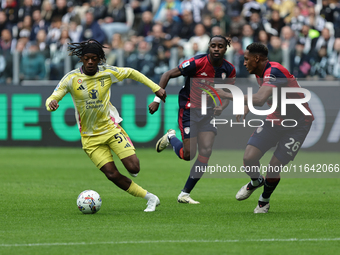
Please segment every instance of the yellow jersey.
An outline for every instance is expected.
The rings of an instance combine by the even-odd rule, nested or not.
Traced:
[[[81,67],[70,72],[64,76],[58,84],[51,96],[46,101],[46,107],[48,111],[51,111],[49,104],[52,100],[56,100],[59,102],[67,93],[71,94],[75,108],[75,112],[76,120],[82,137],[83,136],[91,136],[103,134],[116,127],[122,120],[116,108],[110,103],[111,85],[127,78],[133,79],[146,85],[151,88],[153,92],[159,91],[160,87],[138,71],[131,68],[123,68],[106,65],[99,65],[96,74],[92,76],[86,75],[83,71]]]

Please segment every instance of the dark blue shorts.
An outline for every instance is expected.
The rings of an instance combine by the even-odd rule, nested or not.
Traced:
[[[178,122],[182,137],[182,140],[192,137],[197,137],[198,133],[203,132],[210,132],[208,131],[215,133],[216,136],[217,134],[217,128],[213,126],[214,125],[209,122],[213,119],[213,109],[208,107],[207,111],[207,115],[201,115],[201,109],[191,108],[193,109],[187,109],[179,108]]]
[[[247,145],[251,145],[259,149],[264,154],[271,148],[277,146],[273,155],[285,165],[290,161],[294,160],[294,159],[306,137],[311,127],[311,124],[299,124],[295,127],[284,127],[280,125],[275,125],[272,128],[272,123],[269,121],[264,121],[264,125],[256,129],[248,141]]]

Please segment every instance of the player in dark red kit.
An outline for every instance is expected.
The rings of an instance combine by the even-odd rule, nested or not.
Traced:
[[[230,47],[230,40],[218,35],[211,38],[209,44],[209,53],[198,55],[188,60],[184,61],[177,67],[164,73],[161,78],[159,85],[164,89],[167,85],[168,81],[181,75],[186,76],[185,86],[179,91],[179,108],[178,121],[182,137],[182,142],[175,135],[175,130],[170,129],[156,144],[156,148],[157,152],[162,152],[170,143],[179,158],[188,161],[194,159],[198,149],[198,156],[192,167],[191,172],[184,187],[177,200],[181,203],[196,204],[200,203],[194,200],[190,197],[190,193],[203,174],[195,172],[196,167],[206,167],[212,152],[212,148],[217,130],[210,122],[214,115],[220,115],[222,111],[228,104],[230,100],[223,100],[222,105],[215,106],[210,98],[207,99],[207,115],[201,115],[201,108],[202,88],[207,88],[218,81],[230,84],[235,83],[236,71],[233,65],[224,59],[224,56],[228,46]],[[149,106],[149,111],[152,114],[158,110],[160,100],[156,96],[155,99]]]
[[[307,103],[302,104],[308,114],[305,114],[293,104],[286,105],[286,116],[281,111],[281,102],[280,97],[275,111],[267,116],[263,126],[256,129],[248,141],[244,154],[243,161],[246,172],[251,178],[251,181],[240,189],[236,195],[236,200],[242,200],[246,199],[259,187],[264,186],[264,190],[259,199],[258,204],[253,213],[267,213],[270,207],[269,203],[270,197],[280,180],[280,172],[272,170],[277,170],[284,166],[294,159],[306,137],[310,129],[314,117]],[[268,53],[267,47],[260,43],[253,43],[248,45],[244,54],[244,65],[250,74],[255,74],[260,87],[257,93],[252,95],[253,106],[263,106],[266,102],[271,105],[273,92],[273,88],[277,88],[279,92],[282,87],[300,88],[300,87],[293,75],[289,73],[287,69],[277,62],[270,62],[267,57]],[[265,180],[259,171],[260,159],[270,148],[277,146],[268,166],[268,170]],[[303,93],[287,93],[287,98],[292,99],[301,99],[305,97]],[[223,98],[233,99],[233,94],[218,90],[220,97]],[[289,119],[294,120],[291,124],[285,125],[281,125],[283,119],[287,120]],[[249,110],[246,105],[244,119]],[[243,99],[247,104],[247,94]],[[238,121],[241,116],[237,116]]]

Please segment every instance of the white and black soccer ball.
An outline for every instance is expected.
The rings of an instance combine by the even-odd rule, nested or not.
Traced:
[[[93,214],[99,211],[102,204],[102,200],[100,196],[96,191],[92,190],[84,190],[86,191],[81,192],[78,197],[77,200],[77,204],[78,208],[82,213],[87,214]]]

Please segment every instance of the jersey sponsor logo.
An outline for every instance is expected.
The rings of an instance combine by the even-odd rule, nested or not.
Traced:
[[[189,63],[191,62],[187,61],[182,64],[182,68],[185,68],[191,64]]]
[[[293,156],[293,153],[289,151],[290,152],[287,152],[288,155]]]
[[[82,86],[84,85],[80,85],[77,89],[78,90],[84,90],[86,89]]]
[[[185,127],[184,129],[184,133],[187,134],[191,133],[190,132],[190,127]]]
[[[276,76],[272,74],[268,74],[266,75],[265,75],[263,80],[264,80],[265,83],[270,83],[276,81]]]
[[[81,84],[83,82],[81,81],[83,80],[79,79],[77,80],[78,84]]]
[[[199,75],[205,76],[209,76],[204,72]]]
[[[127,143],[124,148],[127,148],[132,146],[128,143]]]
[[[92,89],[89,93],[89,97],[92,99],[97,99],[98,97],[98,90]]]

